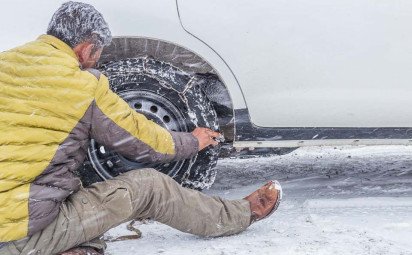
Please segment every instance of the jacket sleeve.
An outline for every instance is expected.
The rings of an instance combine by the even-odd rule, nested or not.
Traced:
[[[175,132],[170,132],[132,109],[123,99],[110,90],[108,79],[104,75],[100,75],[98,85],[92,107],[91,137],[99,143],[111,149],[132,160],[143,162],[156,163],[174,161],[193,157],[198,151],[198,141],[191,133]]]

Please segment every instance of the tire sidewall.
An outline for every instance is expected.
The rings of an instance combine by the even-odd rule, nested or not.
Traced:
[[[185,120],[187,131],[190,132],[197,127],[206,127],[218,131],[219,127],[215,110],[205,94],[200,87],[201,81],[197,76],[189,74],[167,63],[154,60],[150,58],[136,58],[109,62],[101,66],[103,73],[109,78],[111,89],[120,96],[127,91],[149,91],[165,97],[179,109]],[[217,162],[220,146],[212,147],[211,146],[199,152],[194,158],[186,159],[179,172],[177,172],[173,178],[184,186],[201,190],[210,187],[214,181],[216,175],[215,166]]]

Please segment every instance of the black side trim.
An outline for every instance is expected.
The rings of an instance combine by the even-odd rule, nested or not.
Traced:
[[[383,128],[375,127],[369,128],[345,127],[341,128],[321,127],[284,127],[280,128],[258,127],[251,122],[249,113],[247,109],[235,109],[235,115],[236,141],[265,141],[288,140],[309,140],[332,139],[412,139],[412,127],[397,127]]]

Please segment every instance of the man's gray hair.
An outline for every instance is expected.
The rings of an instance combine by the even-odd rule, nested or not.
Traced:
[[[87,41],[96,45],[98,49],[111,44],[112,36],[109,28],[101,13],[98,12],[92,5],[84,3],[70,1],[63,4],[54,14],[50,22],[47,30],[47,34],[54,36],[58,38],[73,48],[79,44]]]

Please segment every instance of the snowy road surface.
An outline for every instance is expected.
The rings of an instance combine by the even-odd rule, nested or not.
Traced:
[[[219,238],[202,238],[180,232],[155,222],[135,224],[143,233],[141,240],[133,240],[110,243],[108,247],[108,254],[116,255],[135,254],[174,254],[178,255],[195,254],[221,255],[226,254],[365,254],[412,254],[412,146],[376,146],[374,147],[329,147],[301,148],[287,155],[262,158],[240,159],[225,159],[218,163],[219,174],[214,186],[206,193],[230,198],[240,198],[253,191],[265,181],[271,179],[278,179],[282,184],[285,195],[278,211],[268,219],[254,224],[244,232],[235,236]],[[114,236],[130,234],[123,225],[108,232],[107,235]]]

